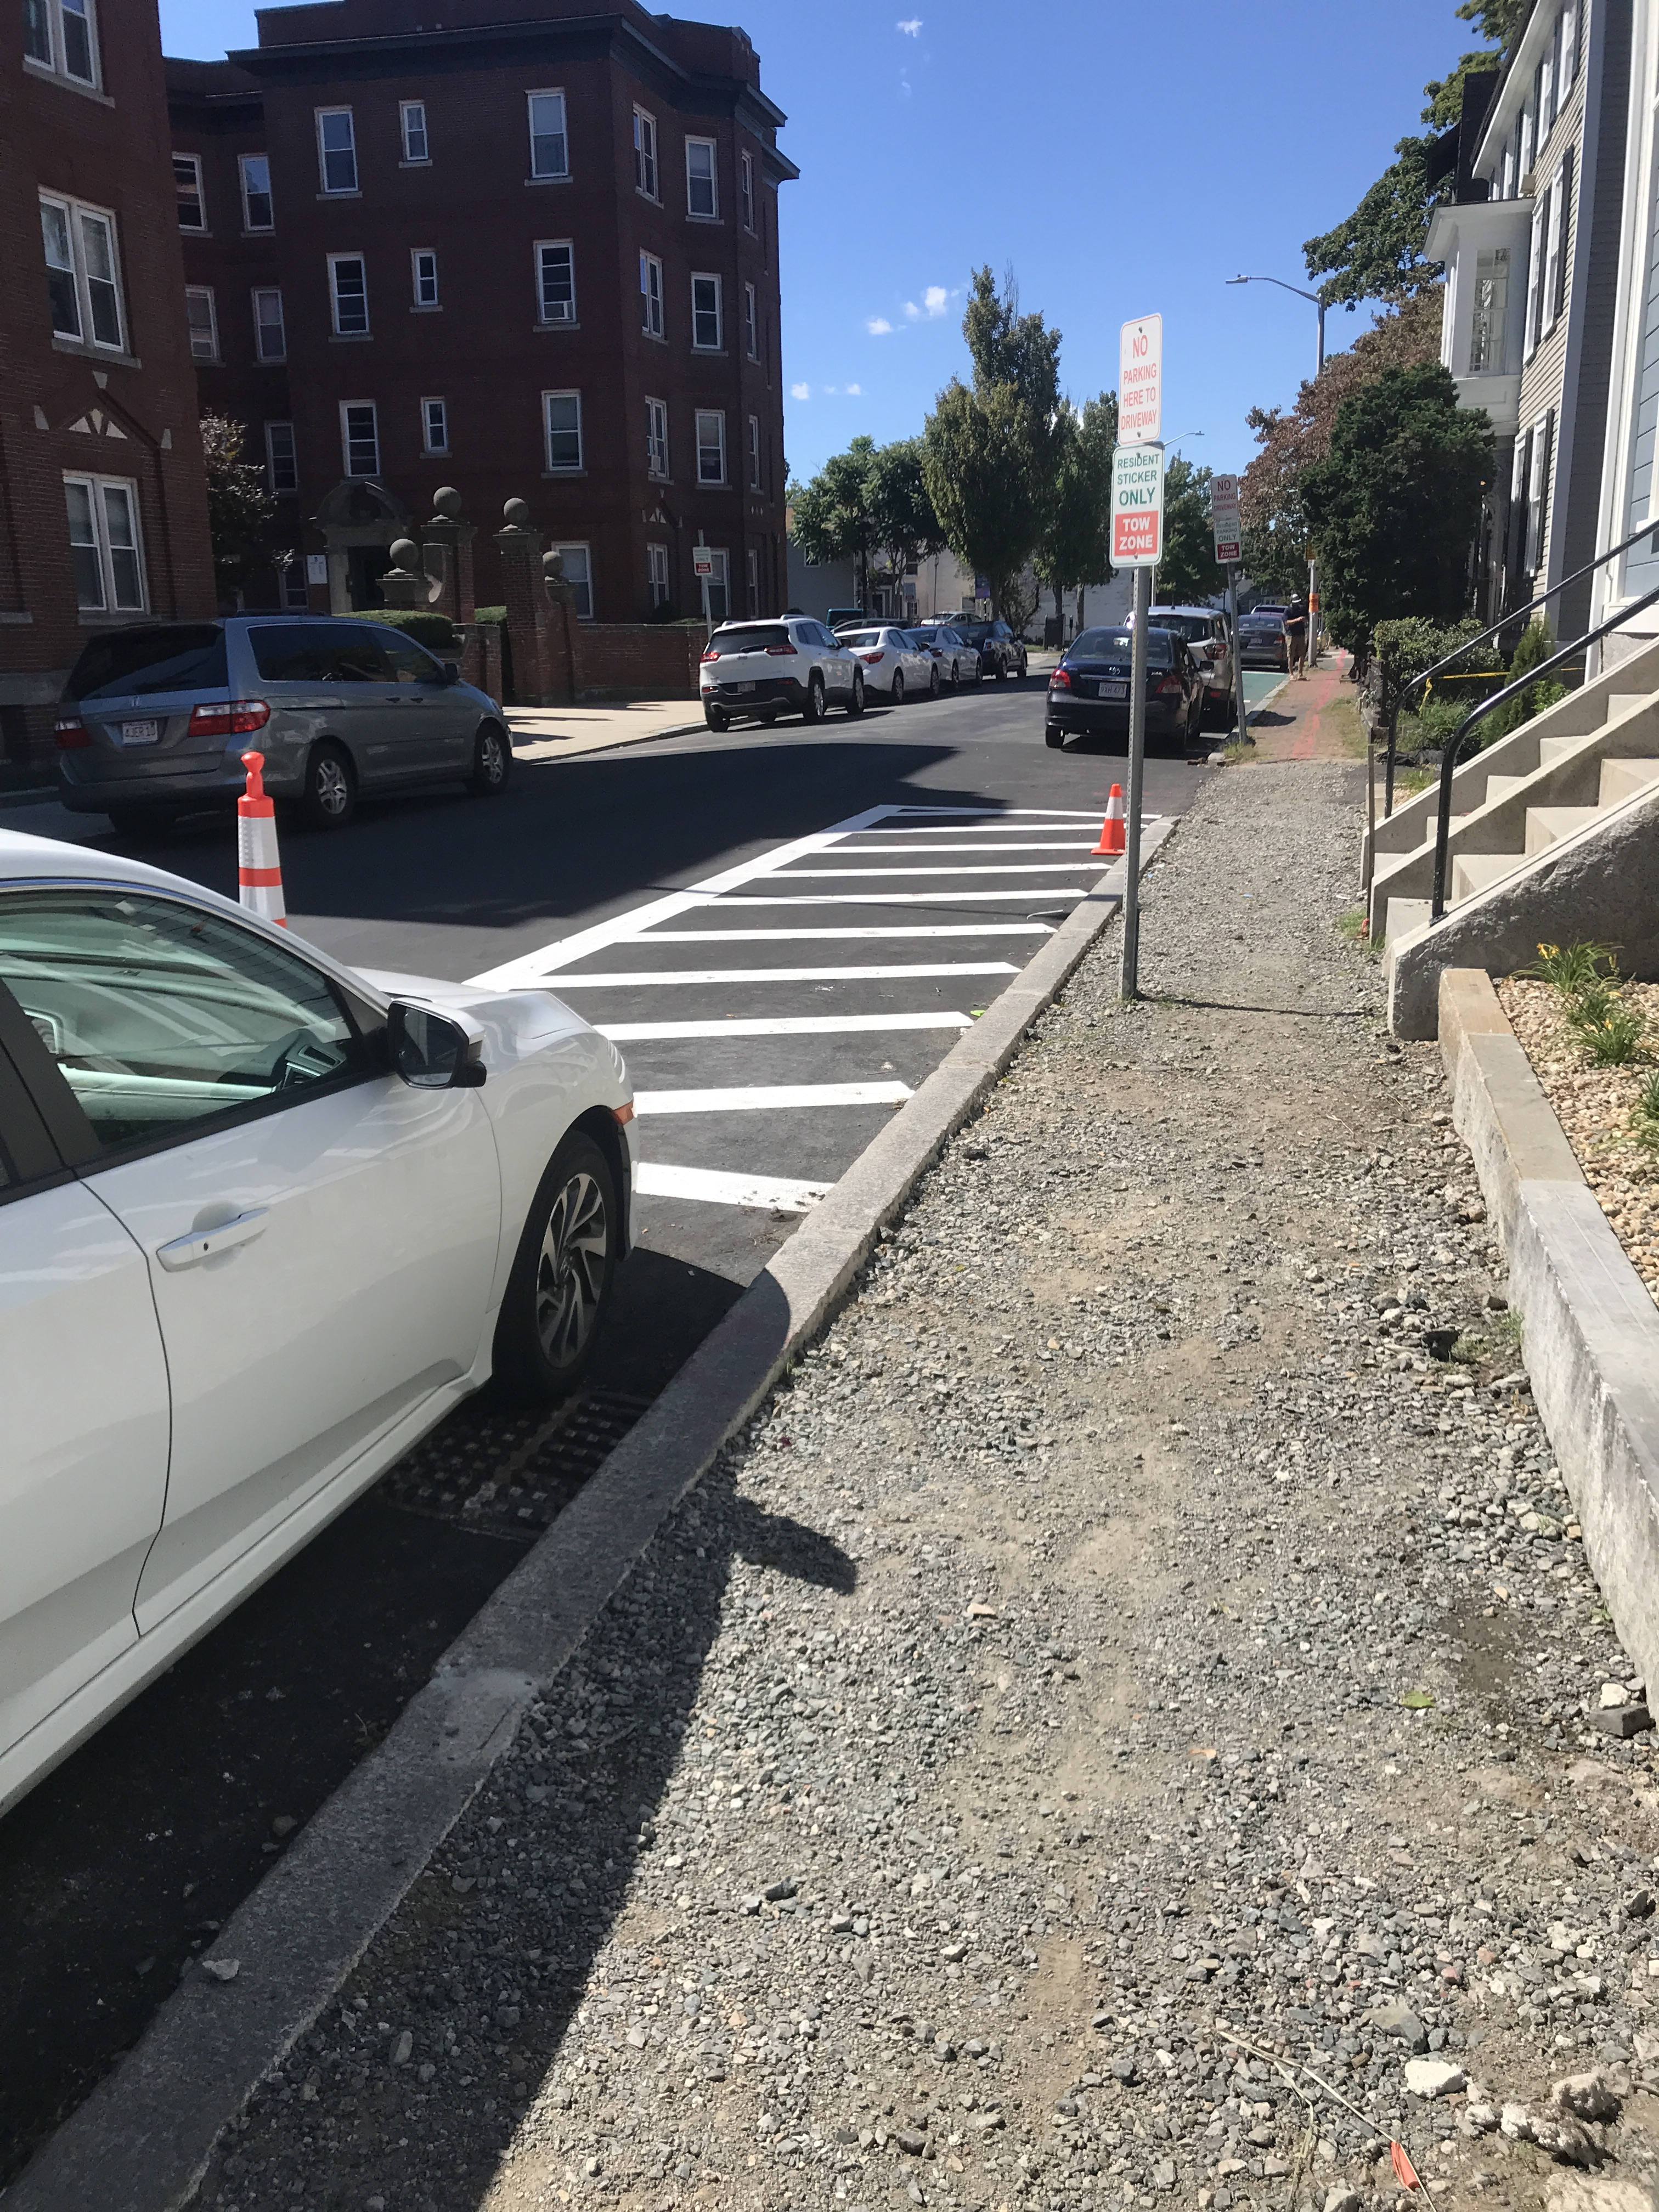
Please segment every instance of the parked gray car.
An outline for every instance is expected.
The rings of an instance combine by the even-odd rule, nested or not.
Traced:
[[[352,817],[359,794],[457,779],[482,796],[502,792],[511,770],[511,742],[498,704],[400,630],[368,619],[250,613],[211,622],[154,623],[110,631],[90,641],[71,672],[57,720],[60,797],[70,811],[106,813],[120,831],[149,831],[185,810],[229,803],[246,784],[240,754],[252,748],[265,756],[264,789],[295,804],[317,827],[340,828]]]

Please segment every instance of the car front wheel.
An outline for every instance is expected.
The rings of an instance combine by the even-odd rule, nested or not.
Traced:
[[[314,748],[307,762],[301,804],[306,818],[313,827],[331,830],[343,829],[351,819],[356,805],[356,784],[349,757],[339,745],[325,742]]]
[[[599,1325],[608,1304],[616,1269],[620,1226],[614,1177],[609,1163],[592,1138],[576,1129],[564,1137],[542,1178],[526,1220],[498,1320],[494,1346],[494,1374],[506,1395],[525,1402],[550,1402],[566,1395],[578,1383],[591,1358]]]
[[[1006,664],[1000,654],[994,662],[994,680],[999,683],[1005,681],[1008,672]]]
[[[511,753],[503,732],[496,725],[486,724],[478,731],[475,743],[472,768],[467,781],[467,789],[477,796],[497,796],[506,789],[511,769]]]

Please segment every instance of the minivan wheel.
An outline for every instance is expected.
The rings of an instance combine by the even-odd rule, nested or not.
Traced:
[[[476,796],[496,796],[506,789],[511,769],[511,756],[508,744],[498,725],[484,724],[478,732],[475,742],[472,769],[466,781],[466,788]]]
[[[501,1309],[494,1343],[494,1372],[502,1395],[520,1401],[545,1403],[565,1396],[579,1382],[592,1356],[601,1319],[608,1307],[617,1262],[620,1224],[612,1168],[595,1141],[580,1129],[568,1132],[550,1161],[528,1212]]]
[[[351,819],[356,806],[356,781],[349,756],[336,744],[325,742],[313,748],[307,764],[301,805],[305,817],[312,827],[331,830],[343,829]]]

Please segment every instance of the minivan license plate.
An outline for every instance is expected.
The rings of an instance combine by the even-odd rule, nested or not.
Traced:
[[[125,746],[146,745],[158,743],[161,732],[159,720],[152,719],[125,720],[120,726],[121,742]]]

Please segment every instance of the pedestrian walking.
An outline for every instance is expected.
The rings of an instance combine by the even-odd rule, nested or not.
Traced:
[[[1309,617],[1305,601],[1299,599],[1292,603],[1285,617],[1284,627],[1287,647],[1287,672],[1305,679]]]

